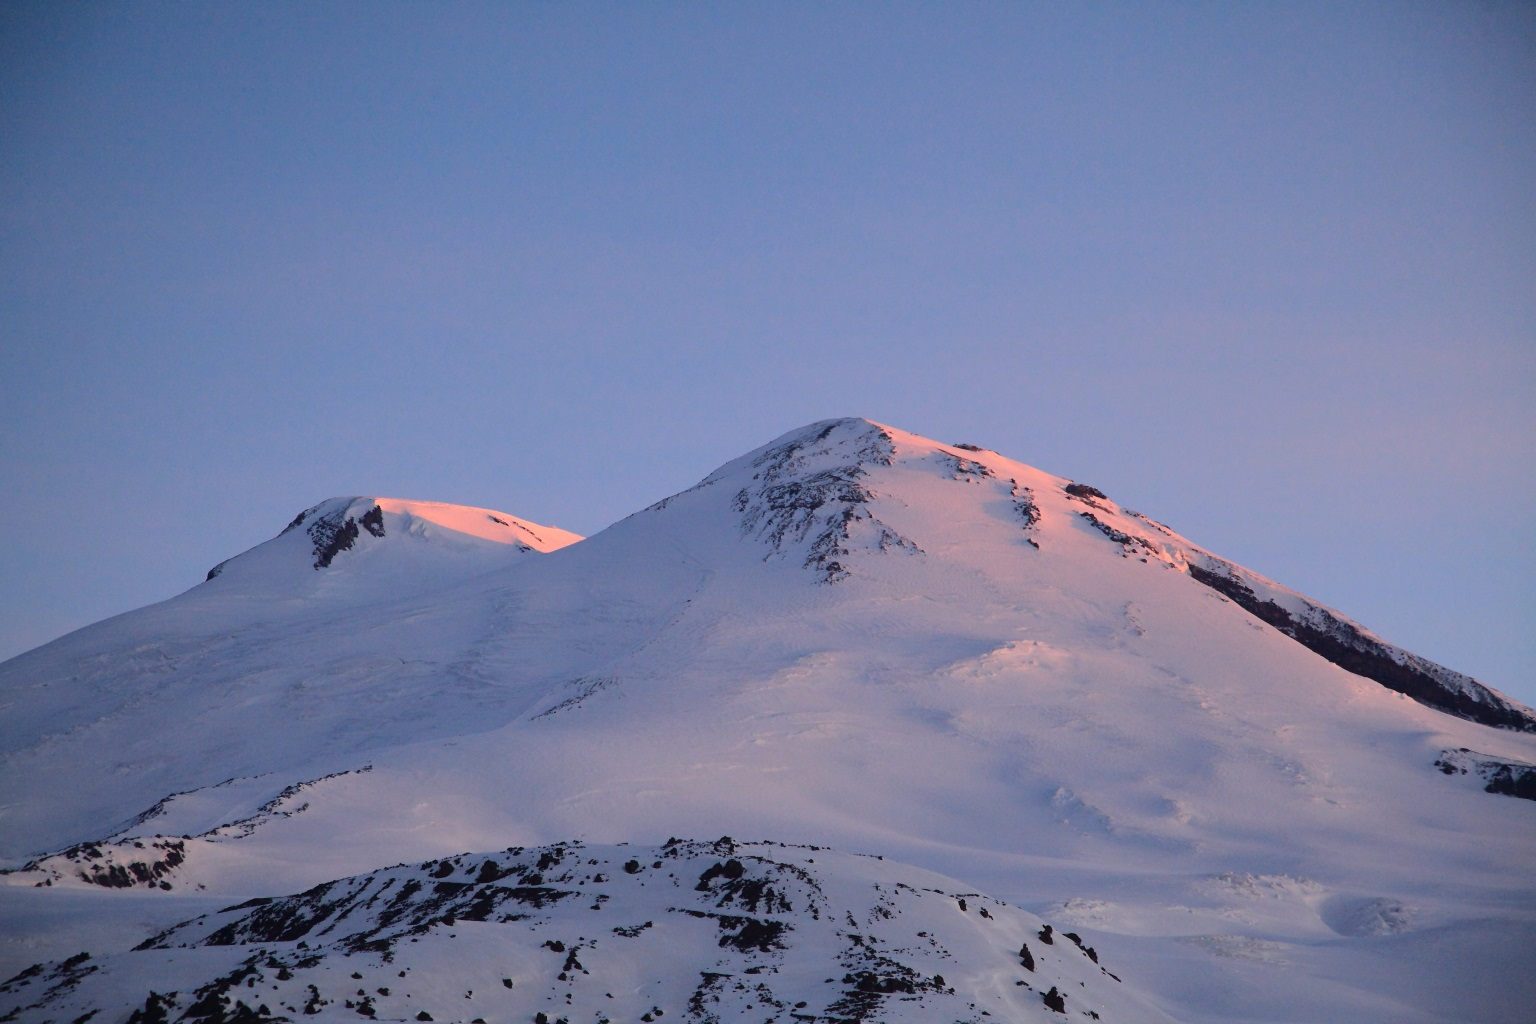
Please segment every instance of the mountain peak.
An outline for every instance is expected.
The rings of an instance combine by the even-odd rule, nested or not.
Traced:
[[[874,577],[930,596],[949,586],[975,596],[974,587],[955,576],[987,582],[986,591],[1020,597],[1067,588],[1080,591],[1087,575],[1093,577],[1096,600],[1119,594],[1122,601],[1146,600],[1157,573],[1175,569],[1186,586],[1220,595],[1225,602],[1336,666],[1441,711],[1488,725],[1536,733],[1536,713],[1473,679],[1394,646],[1335,610],[1214,554],[1146,515],[1124,508],[1098,487],[1049,474],[972,443],[950,445],[863,418],[834,418],[807,424],[721,467],[692,489],[652,506],[658,512],[685,498],[717,505],[728,494],[728,508],[707,512],[707,518],[733,520],[738,534],[768,562],[798,565],[819,585]]]
[[[553,527],[543,526],[494,510],[436,502],[366,496],[333,497],[301,511],[274,539],[212,567],[205,579],[270,577],[273,573],[303,577],[305,568],[322,573],[329,571],[379,571],[401,560],[416,568],[423,559],[449,561],[479,558],[500,558],[553,551],[583,539],[579,535]]]
[[[871,467],[892,465],[896,454],[890,429],[864,419],[845,418],[820,421],[790,433],[712,473],[700,486],[729,483],[737,487],[731,503],[744,533],[764,543],[773,555],[783,557],[792,554],[824,582],[836,582],[850,575],[844,562],[855,548],[915,547],[887,528],[867,508],[874,495],[862,482]]]

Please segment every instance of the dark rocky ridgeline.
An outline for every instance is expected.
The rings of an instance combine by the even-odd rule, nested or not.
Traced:
[[[293,520],[280,532],[279,536],[284,535],[296,529],[302,525],[312,516],[319,512],[320,509],[324,507],[325,503],[311,507],[297,514]]]
[[[1445,750],[1433,764],[1446,775],[1472,775],[1483,782],[1485,792],[1512,796],[1536,801],[1536,765],[1509,759],[1498,758],[1464,748]]]
[[[1237,605],[1332,663],[1407,696],[1426,706],[1486,725],[1526,732],[1536,732],[1536,716],[1471,678],[1380,641],[1322,607],[1309,603],[1305,611],[1296,615],[1271,599],[1259,597],[1240,567],[1208,555],[1189,561],[1187,569],[1191,578],[1231,599]]]
[[[1181,565],[1192,579],[1215,591],[1331,663],[1409,697],[1426,706],[1482,724],[1525,732],[1536,732],[1536,714],[1465,675],[1378,640],[1353,623],[1296,594],[1305,607],[1297,613],[1262,594],[1270,585],[1234,564],[1196,548],[1171,552],[1172,564]],[[1096,511],[1078,510],[1078,515],[1093,528],[1122,547],[1122,554],[1167,560],[1164,552],[1152,539],[1118,528],[1105,518],[1119,514],[1130,516],[1169,538],[1175,537],[1168,528],[1138,513],[1116,509],[1103,491],[1085,484],[1069,483],[1063,488],[1069,500],[1090,506]]]
[[[1161,552],[1151,543],[1142,537],[1119,530],[1087,511],[1079,511],[1078,515],[1091,526],[1122,547],[1124,554],[1129,555],[1139,551],[1146,554],[1160,556]]]
[[[883,429],[863,421],[830,421],[770,448],[753,460],[754,483],[740,489],[733,499],[733,509],[740,514],[742,533],[767,542],[771,557],[795,545],[805,552],[804,567],[817,573],[820,582],[835,583],[852,575],[847,560],[854,549],[921,553],[921,548],[877,519],[867,506],[875,495],[860,481],[867,475],[866,465],[891,465],[895,452],[890,437]],[[829,440],[840,429],[855,429],[854,437],[842,440]],[[862,534],[855,543],[855,530]]]
[[[921,885],[934,877],[872,858],[769,843],[739,843],[727,837],[711,842],[670,841],[660,847],[588,847],[575,843],[444,858],[327,882],[295,896],[253,899],[173,927],[146,940],[133,952],[34,967],[0,987],[0,1019],[133,1021],[137,1024],[225,1024],[323,1019],[462,1021],[662,1021],[869,1022],[920,1019],[972,1022],[1031,1019],[1052,1002],[1047,990],[1071,994],[1072,1009],[1103,1018],[1106,1005],[1140,1006],[1076,939],[1031,951],[1020,943],[1045,931],[1038,918],[976,893],[951,893]],[[1011,972],[1016,987],[957,989],[954,978],[993,978]],[[518,949],[505,963],[484,961],[486,949]],[[636,971],[662,980],[636,990]]]
[[[1128,557],[1134,554],[1162,557],[1162,553],[1155,544],[1144,537],[1120,530],[1091,511],[1078,510],[1077,515],[1093,528],[1122,547],[1122,554]],[[1103,513],[1112,515],[1119,511],[1104,492],[1090,485],[1070,481],[1062,488],[1069,500],[1086,505]],[[1146,519],[1135,513],[1125,513],[1142,519]]]
[[[1093,528],[1121,547],[1123,556],[1141,555],[1162,558],[1162,553],[1155,544],[1143,537],[1120,530],[1091,511],[1078,510],[1077,515]],[[1062,488],[1069,500],[1085,505],[1111,516],[1119,511],[1103,491],[1090,485],[1070,481]]]

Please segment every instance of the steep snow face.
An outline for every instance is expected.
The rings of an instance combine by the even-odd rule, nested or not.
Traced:
[[[1536,750],[1526,708],[1389,645],[1339,615],[1208,552],[1091,488],[968,445],[947,445],[863,420],[831,420],[794,431],[579,544],[430,587],[375,588],[303,591],[387,551],[396,533],[375,537],[352,505],[357,540],[318,571],[307,524],[278,540],[295,545],[290,597],[212,599],[234,570],[173,601],[105,623],[2,666],[0,841],[16,867],[0,903],[27,920],[127,881],[121,900],[264,897],[371,871],[383,863],[562,841],[659,843],[669,835],[746,835],[884,854],[952,877],[1077,930],[1183,1020],[1514,1020],[1536,995],[1526,952],[1536,928],[1536,802],[1520,799]],[[1417,692],[1349,665],[1349,649],[1413,670],[1435,685]],[[38,924],[29,948],[55,940]]]

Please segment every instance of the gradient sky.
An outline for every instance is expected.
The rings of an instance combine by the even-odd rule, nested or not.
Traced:
[[[968,441],[1096,486],[1222,554],[1337,608],[1391,640],[1536,705],[1536,5],[1503,3],[971,4],[58,4],[0,4],[0,570],[0,658],[196,584],[213,564],[275,534],[301,509],[331,495],[368,493],[480,505],[590,534],[799,424],[859,414],[946,441]]]

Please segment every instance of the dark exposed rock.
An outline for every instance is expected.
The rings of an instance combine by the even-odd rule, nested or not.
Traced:
[[[135,1010],[128,1019],[127,1024],[167,1024],[168,1018],[168,1001],[158,993],[150,991],[142,1008]]]
[[[311,527],[310,532],[315,542],[314,552],[315,558],[313,568],[318,569],[329,567],[337,553],[350,549],[358,536],[358,529],[354,520],[349,517],[339,524],[332,525],[325,521],[318,522]]]
[[[497,881],[508,875],[511,871],[502,869],[495,861],[487,860],[482,864],[475,881],[482,884]]]
[[[1475,775],[1483,781],[1485,792],[1512,796],[1536,801],[1536,765],[1491,756],[1464,748],[1444,751],[1433,764],[1447,775]]]
[[[109,888],[143,887],[169,889],[172,884],[167,880],[176,868],[184,862],[186,854],[185,839],[154,838],[130,842],[91,842],[79,844],[23,865],[16,873],[45,872],[50,878],[69,873],[91,884]]]
[[[1089,959],[1095,963],[1099,962],[1096,951],[1091,947],[1085,945],[1081,937],[1077,933],[1071,932],[1066,932],[1062,935],[1077,945]]]
[[[637,937],[642,932],[647,929],[653,927],[653,922],[647,921],[641,924],[632,926],[623,926],[612,928],[613,933],[628,938]]]
[[[1525,799],[1536,800],[1536,767],[1501,764],[1494,771],[1485,788],[1487,792],[1509,795]]]
[[[1109,500],[1107,495],[1100,490],[1089,485],[1074,482],[1066,485],[1064,489],[1068,495],[1079,498]]]
[[[790,928],[785,922],[773,920],[766,921],[752,918],[722,916],[719,920],[722,928],[739,928],[739,931],[721,936],[718,943],[722,947],[732,947],[743,952],[754,950],[764,952],[784,948],[780,937]]]
[[[360,534],[359,521],[345,515],[346,507],[342,507],[316,517],[309,525],[308,532],[313,542],[314,568],[318,570],[330,566],[337,555],[352,548]],[[384,528],[381,508],[376,504],[361,516],[361,524],[375,537],[384,537]]]
[[[731,880],[740,879],[745,872],[745,867],[739,860],[732,858],[722,864],[718,862],[708,868],[701,874],[696,888],[701,891],[709,890],[711,880],[718,876]]]
[[[381,507],[376,504],[359,518],[360,525],[376,538],[383,538],[385,534]]]
[[[1010,494],[1014,501],[1014,507],[1015,511],[1022,521],[1025,531],[1032,531],[1039,522],[1041,517],[1041,513],[1030,489],[1019,485],[1016,480],[1010,480],[1011,489]],[[1038,543],[1033,542],[1037,548]]]
[[[857,547],[885,552],[896,550],[919,553],[919,547],[879,521],[867,507],[874,496],[860,481],[866,474],[865,465],[890,465],[894,458],[894,446],[883,429],[865,423],[863,432],[848,441],[827,448],[822,445],[845,421],[834,421],[767,450],[754,460],[756,484],[736,493],[732,506],[740,514],[743,533],[766,541],[773,555],[803,544],[805,567],[816,572],[823,583],[835,583],[851,575],[846,561],[853,551],[855,529],[861,534]]]
[[[1150,553],[1156,553],[1156,548],[1143,538],[1123,532],[1104,522],[1091,512],[1079,511],[1078,515],[1100,532],[1113,541],[1120,544],[1127,550],[1142,549]]]
[[[844,960],[855,968],[844,974],[841,980],[845,988],[838,999],[827,1008],[831,1019],[863,1022],[874,1018],[888,996],[909,997],[924,993],[945,991],[945,981],[941,975],[926,977],[887,956],[874,952],[867,943],[859,942],[844,954]]]
[[[1059,992],[1055,986],[1052,986],[1048,992],[1042,994],[1042,998],[1045,1005],[1050,1009],[1056,1012],[1066,1014],[1065,1001],[1065,995]]]

